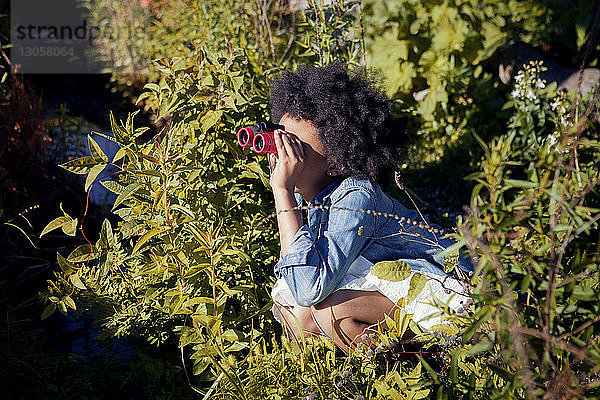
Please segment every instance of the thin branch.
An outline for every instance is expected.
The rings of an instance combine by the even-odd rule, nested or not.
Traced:
[[[534,329],[523,327],[519,327],[519,331],[525,335],[534,337],[545,341],[552,344],[552,345],[567,351],[577,356],[580,361],[586,361],[590,366],[595,366],[598,364],[589,358],[585,350],[582,349],[570,344],[566,343],[561,339],[552,335],[547,335],[544,333]]]
[[[559,340],[563,340],[580,332],[584,330],[588,327],[600,321],[600,315],[598,315],[592,320],[590,320],[580,326],[572,331],[564,334],[558,337]]]
[[[474,236],[467,227],[461,227],[460,232],[467,240],[468,245],[472,247],[477,246],[489,256],[500,279],[500,283],[503,291],[502,296],[508,303],[508,307],[512,312],[508,313],[510,321],[509,327],[512,334],[512,345],[517,355],[517,361],[520,365],[521,371],[521,376],[525,383],[527,392],[530,398],[537,399],[538,397],[535,392],[535,383],[532,377],[528,362],[529,358],[525,349],[524,343],[527,343],[522,335],[522,329],[529,329],[521,326],[520,322],[516,316],[517,309],[513,291],[506,278],[504,268],[498,258],[498,255],[491,250],[482,240]]]

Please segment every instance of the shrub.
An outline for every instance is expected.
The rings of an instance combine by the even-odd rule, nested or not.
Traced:
[[[539,65],[522,72],[511,103],[506,104],[507,128],[489,146],[481,139],[484,156],[471,178],[477,182],[472,194],[471,212],[460,227],[456,249],[466,243],[478,265],[473,296],[476,302],[466,318],[441,310],[449,323],[430,333],[421,333],[400,311],[388,323],[392,330],[376,334],[373,345],[341,358],[330,343],[299,341],[277,343],[279,328],[271,323],[269,290],[274,280],[270,268],[279,257],[273,224],[263,224],[272,209],[264,160],[236,145],[234,133],[241,126],[265,118],[269,70],[250,53],[229,44],[221,51],[211,51],[197,45],[184,57],[163,58],[154,62],[161,78],[145,85],[146,91],[140,97],[166,122],[163,131],[143,145],[136,140],[147,129],[134,127],[134,114],[119,123],[111,117],[113,140],[122,148],[110,161],[90,135],[89,156],[63,163],[63,169],[86,175],[89,186],[101,183],[117,195],[113,217],[104,221],[98,240],[78,247],[67,256],[57,254],[59,267],[44,296],[48,303],[43,315],[78,307],[72,298],[86,298],[115,310],[103,324],[113,335],[136,335],[156,344],[176,341],[193,361],[193,372],[213,387],[193,387],[208,397],[225,398],[268,397],[417,398],[435,394],[440,398],[540,397],[544,389],[553,393],[565,388],[577,395],[592,395],[597,363],[597,256],[592,245],[597,238],[598,202],[595,191],[600,179],[594,163],[598,156],[597,125],[589,118],[597,107],[597,95],[585,100],[554,95],[554,86],[539,83]],[[313,5],[317,11],[304,19],[305,60],[325,62],[338,53],[356,57],[357,39],[324,46],[308,26],[314,27],[328,44],[340,34],[323,22],[331,17],[347,30],[347,14]],[[488,43],[465,59],[465,80],[451,80],[462,90],[472,84],[484,91],[487,80],[475,84],[476,74],[471,62],[488,57],[497,45]],[[457,113],[465,132],[474,130],[468,110],[477,111],[475,103],[457,111],[431,96],[432,109],[416,110],[434,122],[434,113]],[[394,349],[408,328],[416,331],[419,344],[415,357],[398,357]],[[72,234],[79,222],[65,213],[50,223],[42,233],[59,228]],[[475,46],[481,38],[475,36],[443,56],[449,62],[470,43]],[[104,169],[108,164],[117,169],[118,182],[105,182]],[[428,25],[430,16],[415,3],[411,3]],[[440,19],[453,13],[439,6]],[[540,11],[534,7],[523,9],[535,16]],[[486,6],[480,12],[497,12]],[[574,112],[565,113],[572,102]]]
[[[212,55],[200,50],[194,58],[158,61],[158,67],[167,77],[163,86],[149,85],[149,95],[154,96],[161,114],[173,114],[170,126],[148,143],[139,146],[135,140],[146,129],[133,127],[133,114],[121,126],[112,119],[113,138],[121,148],[113,160],[107,158],[91,136],[89,142],[91,155],[62,164],[69,171],[88,175],[87,182],[101,183],[117,194],[113,210],[122,220],[115,226],[105,219],[98,242],[79,246],[67,257],[57,255],[62,271],[48,293],[50,302],[44,317],[57,308],[66,313],[66,307],[76,308],[69,294],[75,290],[82,295],[88,294],[115,307],[115,312],[104,325],[116,335],[138,334],[159,345],[176,334],[181,346],[193,345],[196,373],[202,372],[214,357],[245,348],[250,337],[263,330],[270,317],[265,318],[270,280],[264,266],[273,264],[276,254],[273,227],[260,227],[245,253],[241,248],[252,223],[265,216],[270,208],[265,187],[260,182],[269,182],[255,154],[242,152],[235,144],[234,133],[239,125],[264,118],[265,111],[260,102],[250,103],[250,80],[246,79],[247,63],[234,52]],[[76,225],[77,221],[65,215],[51,222],[43,233],[56,228]],[[119,181],[103,181],[102,171],[107,164],[118,168]]]
[[[149,82],[158,83],[161,72],[151,66],[151,60],[162,58],[185,57],[194,52],[195,48],[223,49],[229,46],[243,48],[252,61],[255,74],[260,74],[267,69],[280,65],[285,67],[291,55],[285,48],[294,43],[286,37],[290,28],[290,21],[277,1],[269,6],[260,2],[179,0],[175,1],[123,2],[111,0],[103,0],[87,3],[93,22],[101,28],[97,45],[107,63],[106,72],[110,72],[114,88],[135,99],[140,93],[144,84]]]
[[[97,241],[93,244],[81,230],[87,244],[79,246],[68,255],[57,254],[58,270],[42,297],[48,304],[41,317],[46,318],[57,310],[67,314],[67,308],[76,309],[75,297],[115,311],[100,324],[115,336],[136,335],[156,344],[175,341],[183,348],[192,347],[193,372],[211,380],[231,367],[235,359],[229,355],[247,348],[264,335],[269,339],[277,329],[272,326],[270,291],[274,278],[270,269],[279,253],[273,226],[260,224],[273,207],[265,164],[255,154],[236,145],[235,132],[242,126],[267,118],[268,75],[251,51],[226,44],[223,51],[207,51],[199,42],[185,57],[164,58],[154,61],[161,78],[145,85],[146,91],[136,100],[147,102],[166,127],[146,144],[140,144],[138,139],[148,128],[134,128],[134,114],[119,124],[111,114],[112,136],[104,137],[116,142],[121,148],[112,160],[105,155],[92,134],[88,138],[90,155],[63,163],[63,169],[86,176],[86,191],[100,183],[117,195],[113,209],[115,216],[104,221]],[[42,235],[59,228],[66,234],[74,235],[80,221],[64,212],[43,229]],[[321,29],[329,29],[323,22],[326,13],[317,13],[310,18]],[[318,48],[305,57],[324,57]],[[105,172],[107,165],[117,170],[112,173]],[[117,175],[118,181],[105,181]]]
[[[471,342],[483,359],[467,360],[459,347],[452,356],[466,373],[462,382],[456,373],[450,373],[451,384],[444,388],[454,399],[478,391],[483,394],[512,393],[515,398],[591,398],[598,395],[595,385],[600,360],[598,350],[598,262],[597,247],[600,204],[597,192],[600,178],[597,168],[599,138],[597,121],[590,118],[599,108],[598,89],[585,101],[579,98],[568,100],[564,93],[556,93],[554,84],[548,85],[538,76],[544,66],[533,62],[516,76],[512,102],[507,104],[514,112],[505,135],[487,144],[480,142],[485,152],[479,171],[469,177],[477,182],[473,190],[470,213],[459,230],[463,241],[478,260],[477,277],[474,281],[475,307],[462,337],[464,343]],[[463,360],[478,368],[468,371],[459,363]]]
[[[365,5],[365,36],[372,65],[384,73],[388,94],[401,102],[406,110],[417,117],[413,129],[418,145],[414,161],[422,165],[440,160],[447,148],[455,146],[480,127],[486,127],[502,104],[502,85],[494,70],[485,64],[497,50],[507,45],[509,41],[517,39],[532,43],[537,42],[548,21],[548,10],[535,2],[509,1],[408,1],[399,0],[386,2],[368,1]]]

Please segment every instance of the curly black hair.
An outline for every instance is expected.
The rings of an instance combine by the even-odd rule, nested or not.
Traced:
[[[271,117],[276,123],[285,113],[294,118],[309,120],[318,128],[318,137],[324,145],[327,158],[347,176],[375,181],[380,180],[389,169],[395,168],[403,161],[409,139],[404,125],[401,121],[394,118],[391,112],[391,100],[377,88],[374,77],[363,71],[351,75],[339,61],[324,67],[302,66],[295,72],[285,71],[274,82],[270,93]]]

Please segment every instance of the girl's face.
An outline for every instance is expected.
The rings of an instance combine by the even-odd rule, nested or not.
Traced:
[[[285,113],[278,123],[285,126],[285,131],[295,135],[302,143],[305,153],[305,166],[297,180],[295,186],[295,191],[301,194],[308,201],[322,189],[336,178],[327,175],[329,165],[322,142],[318,138],[318,132],[317,128],[311,121],[302,119],[296,119]]]

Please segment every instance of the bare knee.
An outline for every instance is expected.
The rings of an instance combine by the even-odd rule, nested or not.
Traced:
[[[350,290],[341,290],[334,293],[318,304],[314,306],[314,314],[316,322],[326,334],[332,338],[336,345],[345,350],[361,341],[360,337],[366,329],[377,324],[385,319],[385,315],[393,311],[394,305],[389,299],[378,292],[373,292]]]
[[[312,316],[311,307],[291,306],[285,307],[281,306],[281,313],[283,321],[283,325],[289,338],[294,338],[307,337],[312,334],[319,333],[318,327],[316,325]]]

